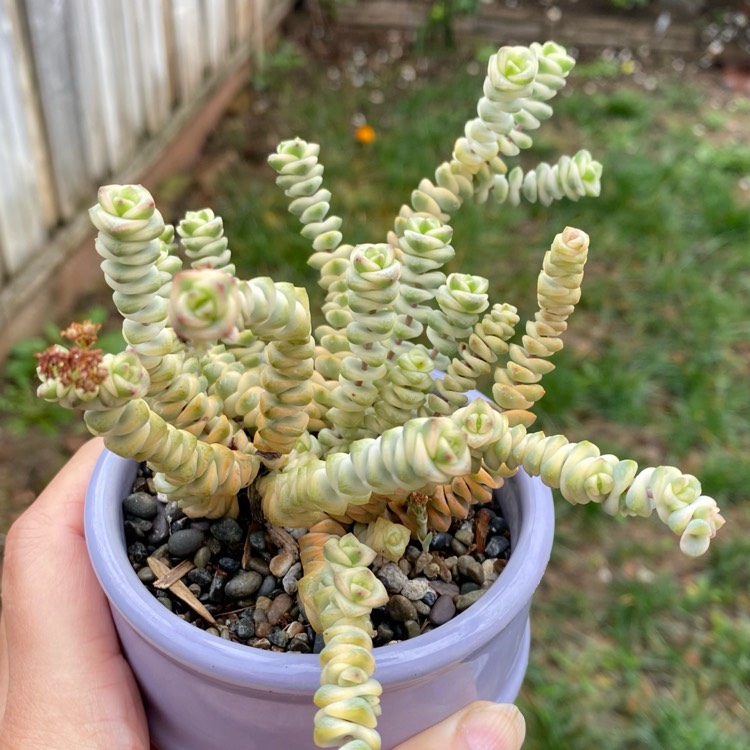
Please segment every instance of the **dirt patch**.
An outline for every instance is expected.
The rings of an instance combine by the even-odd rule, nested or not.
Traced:
[[[0,427],[0,533],[5,533],[10,525],[37,496],[69,458],[88,438],[77,428],[73,434],[46,435],[33,430],[22,435],[14,434]]]

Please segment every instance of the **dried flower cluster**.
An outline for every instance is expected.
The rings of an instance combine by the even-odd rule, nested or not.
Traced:
[[[38,360],[38,369],[41,376],[48,381],[56,381],[64,388],[71,388],[83,394],[95,394],[98,388],[108,375],[108,371],[103,365],[102,350],[89,348],[97,341],[97,335],[101,326],[87,320],[82,323],[74,323],[60,332],[61,337],[71,342],[75,345],[70,349],[54,345],[42,352],[35,355]]]

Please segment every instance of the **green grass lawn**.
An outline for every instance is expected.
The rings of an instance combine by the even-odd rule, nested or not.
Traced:
[[[547,395],[539,407],[539,427],[578,439],[589,438],[606,450],[647,463],[675,463],[701,477],[706,492],[717,497],[729,522],[707,556],[695,562],[682,559],[675,539],[649,520],[614,521],[593,508],[569,508],[560,500],[553,561],[534,603],[532,659],[520,705],[527,718],[529,750],[572,748],[671,748],[675,750],[747,748],[750,739],[750,569],[747,564],[750,542],[743,531],[750,519],[750,390],[747,386],[750,355],[750,106],[707,81],[655,71],[646,80],[619,74],[613,66],[582,65],[557,101],[555,118],[538,132],[534,153],[523,157],[524,165],[587,147],[604,165],[602,198],[559,203],[551,207],[465,206],[453,222],[458,259],[452,269],[488,276],[492,301],[511,301],[528,317],[535,310],[535,282],[546,247],[565,225],[576,225],[592,236],[582,302],[571,320],[564,351],[555,359],[558,369],[544,379]],[[449,156],[455,139],[474,110],[483,75],[470,56],[421,66],[412,61],[381,65],[363,85],[354,86],[325,65],[310,59],[300,68],[266,76],[264,92],[243,92],[209,145],[204,161],[191,176],[174,177],[155,197],[173,211],[199,207],[207,200],[222,217],[239,270],[246,275],[267,275],[312,286],[316,274],[304,264],[309,250],[259,154],[257,114],[264,111],[262,131],[319,142],[334,211],[344,218],[345,242],[383,241],[395,214],[421,179]],[[352,117],[362,112],[378,136],[366,147],[354,140]]]

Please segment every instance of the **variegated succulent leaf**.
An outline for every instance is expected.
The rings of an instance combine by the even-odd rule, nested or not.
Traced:
[[[238,334],[237,325],[240,313],[240,301],[235,278],[224,272],[212,269],[194,269],[182,271],[174,277],[170,299],[169,318],[173,328],[182,339],[195,342],[215,342],[223,338],[229,338]]]
[[[231,260],[231,252],[228,247],[228,241],[224,234],[223,221],[209,207],[198,211],[188,211],[177,227],[177,232],[182,239],[183,246],[193,268],[209,268],[222,271],[230,275],[234,275],[235,267]]]
[[[367,525],[355,526],[354,532],[361,541],[375,552],[394,562],[398,562],[403,556],[410,539],[411,531],[401,524],[393,522],[381,516]]]

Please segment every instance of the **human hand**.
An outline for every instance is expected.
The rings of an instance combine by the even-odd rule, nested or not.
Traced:
[[[521,750],[525,735],[525,724],[522,714],[515,706],[507,704],[497,704],[485,701],[479,701],[470,704],[436,725],[427,729],[398,746],[395,750]]]
[[[105,597],[90,566],[83,533],[83,504],[88,481],[103,444],[96,438],[81,448],[25,513],[12,526],[7,536],[2,584],[3,610],[0,626],[0,748],[4,750],[125,750],[149,748],[146,718],[137,686],[120,648]]]

